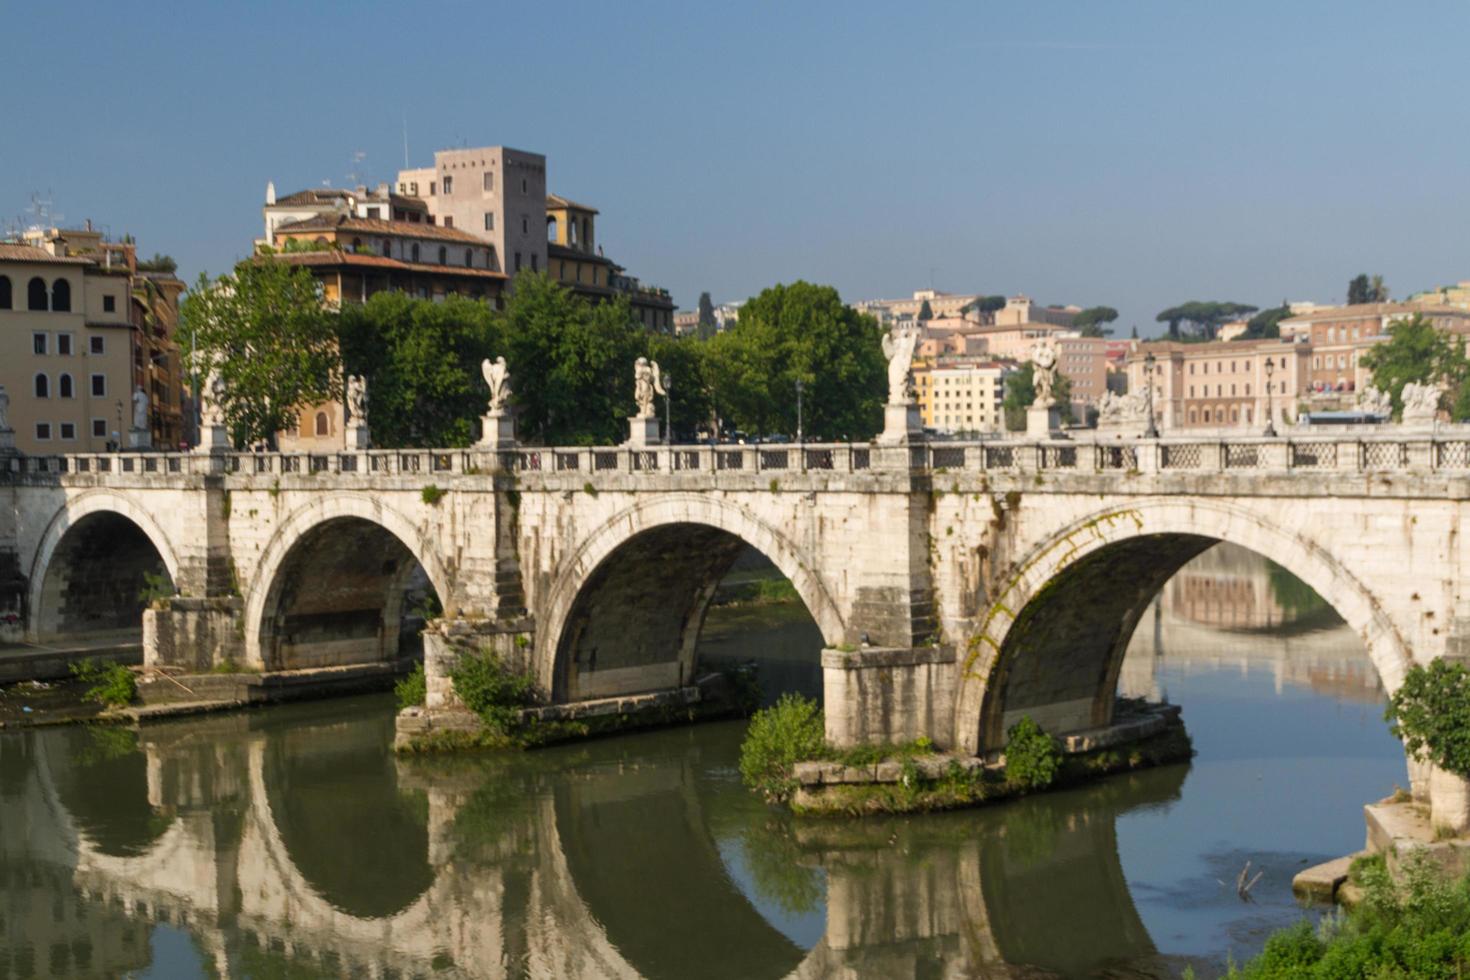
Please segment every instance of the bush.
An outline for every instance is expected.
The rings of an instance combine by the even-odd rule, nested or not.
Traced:
[[[397,681],[394,688],[398,706],[400,710],[408,707],[423,705],[426,700],[426,680],[425,669],[423,663],[417,663],[411,673]]]
[[[121,707],[133,702],[137,691],[136,677],[131,670],[120,664],[108,662],[104,663],[90,658],[71,665],[70,669],[73,676],[80,681],[90,685],[83,694],[83,699],[109,707]]]
[[[1026,790],[1044,789],[1053,783],[1061,767],[1062,755],[1058,743],[1028,716],[1023,716],[1008,732],[1008,739],[1005,751],[1005,771],[1007,780],[1019,788]]]
[[[495,652],[487,650],[463,657],[450,675],[455,692],[467,707],[481,717],[487,727],[501,734],[510,734],[518,726],[521,709],[534,701],[534,681],[530,676],[516,671],[504,663]]]
[[[1385,713],[1393,734],[1403,740],[1409,752],[1459,776],[1470,778],[1470,672],[1462,665],[1439,659],[1426,666],[1416,665],[1407,672],[1404,683],[1392,696]]]
[[[739,766],[743,780],[748,787],[769,802],[781,803],[790,799],[797,786],[793,774],[795,762],[821,758],[826,754],[824,716],[816,702],[793,693],[786,693],[771,707],[757,712],[753,715],[741,748]]]
[[[138,601],[145,605],[150,607],[156,602],[172,597],[176,592],[166,572],[144,572],[144,584],[138,595]]]

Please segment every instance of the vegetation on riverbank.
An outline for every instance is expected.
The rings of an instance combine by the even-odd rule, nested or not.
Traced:
[[[855,816],[954,809],[1080,783],[1105,775],[1187,760],[1194,753],[1189,737],[1177,720],[1162,732],[1130,744],[1065,756],[1056,740],[1027,717],[1009,730],[1005,766],[966,766],[957,759],[945,759],[926,738],[903,744],[865,745],[841,751],[825,742],[823,714],[814,701],[789,693],[770,708],[755,713],[741,747],[740,770],[746,786],[769,803],[786,805],[803,814]],[[794,773],[798,762],[831,761],[847,767],[874,767],[874,781],[803,788]],[[886,762],[898,765],[897,779],[877,780],[877,768]]]
[[[400,710],[408,707],[424,705],[426,698],[426,677],[424,664],[420,662],[415,664],[413,671],[396,682],[394,688],[397,705]]]
[[[1427,858],[1405,862],[1400,882],[1391,877],[1381,856],[1355,862],[1351,876],[1363,892],[1363,900],[1351,910],[1329,914],[1315,927],[1307,920],[1271,935],[1261,954],[1240,968],[1232,967],[1226,976],[1243,980],[1394,980],[1412,978],[1456,980],[1470,975],[1470,878],[1447,882]]]
[[[89,658],[71,665],[70,670],[75,678],[88,686],[83,693],[83,699],[112,708],[123,707],[131,703],[137,695],[137,677],[128,667],[112,662],[102,662]]]
[[[1439,659],[1426,666],[1416,664],[1407,672],[1404,682],[1391,698],[1385,714],[1393,735],[1403,740],[1410,754],[1429,761],[1447,771],[1465,777],[1470,777],[1470,670],[1461,664]]]

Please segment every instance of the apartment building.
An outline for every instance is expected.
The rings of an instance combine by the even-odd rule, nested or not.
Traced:
[[[1361,363],[1361,355],[1374,345],[1386,339],[1393,323],[1418,315],[1426,318],[1440,330],[1461,335],[1470,333],[1470,307],[1411,301],[1318,308],[1280,321],[1281,338],[1311,345],[1310,371],[1306,379],[1306,392],[1316,395],[1354,393],[1371,383],[1370,373]]]
[[[1286,340],[1261,340],[1205,343],[1152,342],[1141,344],[1127,356],[1128,391],[1145,391],[1148,356],[1153,354],[1152,373],[1154,408],[1158,426],[1163,430],[1265,428],[1268,398],[1278,426],[1294,417],[1298,397],[1305,392],[1310,370],[1311,346]]]
[[[647,329],[665,333],[676,333],[674,306],[668,290],[643,286],[636,277],[629,276],[625,269],[606,257],[596,239],[596,208],[555,195],[546,197],[547,271],[562,285],[595,302],[621,295],[626,297],[634,314]]]
[[[1004,427],[1003,403],[1006,377],[1017,369],[1015,365],[984,359],[960,358],[940,358],[930,362],[918,362],[914,369],[916,395],[924,426],[937,432],[964,434],[1001,431]]]

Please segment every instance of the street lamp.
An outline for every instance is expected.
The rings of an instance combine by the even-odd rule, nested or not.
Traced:
[[[1274,371],[1273,359],[1269,355],[1264,366],[1266,378],[1267,398],[1267,422],[1264,434],[1267,437],[1276,437],[1277,434],[1274,427],[1274,417],[1272,399],[1272,378]]]
[[[662,378],[665,398],[665,414],[666,444],[673,445],[673,433],[671,409],[671,402],[672,374],[665,373]]]
[[[797,379],[795,385],[797,400],[797,442],[799,446],[804,443],[803,420],[803,399],[804,383],[802,379]]]
[[[1153,405],[1153,376],[1156,365],[1156,359],[1155,354],[1151,351],[1146,354],[1144,361],[1145,393],[1147,423],[1144,438],[1156,439],[1160,436],[1156,424]]]

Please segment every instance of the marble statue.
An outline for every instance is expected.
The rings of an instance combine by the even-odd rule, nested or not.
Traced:
[[[1098,423],[1099,427],[1136,423],[1141,424],[1147,421],[1148,408],[1145,397],[1142,393],[1117,394],[1111,391],[1106,391],[1096,404],[1099,412]]]
[[[1401,397],[1403,405],[1402,421],[1407,424],[1418,423],[1431,423],[1435,421],[1443,390],[1439,385],[1410,382],[1404,386]]]
[[[914,326],[898,326],[881,340],[883,352],[888,361],[888,378],[889,390],[888,405],[902,405],[912,403],[915,396],[912,369],[913,358],[919,338],[919,329]]]
[[[1058,357],[1054,344],[1049,340],[1040,340],[1031,347],[1029,359],[1033,365],[1033,381],[1035,396],[1032,405],[1036,407],[1049,408],[1055,405],[1053,391]]]
[[[4,385],[0,385],[0,432],[10,431],[10,427],[8,421],[9,396],[5,389]]]
[[[636,418],[646,419],[655,417],[655,395],[665,395],[666,392],[662,384],[658,362],[642,357],[636,359],[634,371],[635,389],[635,401],[637,405]]]
[[[1392,411],[1392,404],[1388,393],[1370,385],[1359,393],[1357,399],[1357,408],[1366,413],[1386,418],[1391,417]]]
[[[206,427],[226,425],[224,409],[225,384],[217,368],[210,368],[200,394],[200,409],[202,425]]]
[[[489,388],[488,412],[492,415],[498,415],[504,412],[507,400],[511,392],[508,369],[504,356],[499,356],[493,362],[488,358],[482,361],[482,375]]]
[[[368,407],[367,382],[365,377],[361,375],[353,375],[347,377],[346,388],[346,400],[349,417],[349,424],[360,425],[367,425]]]
[[[132,430],[137,431],[144,431],[148,429],[148,396],[142,386],[136,386],[131,398],[132,408]]]

